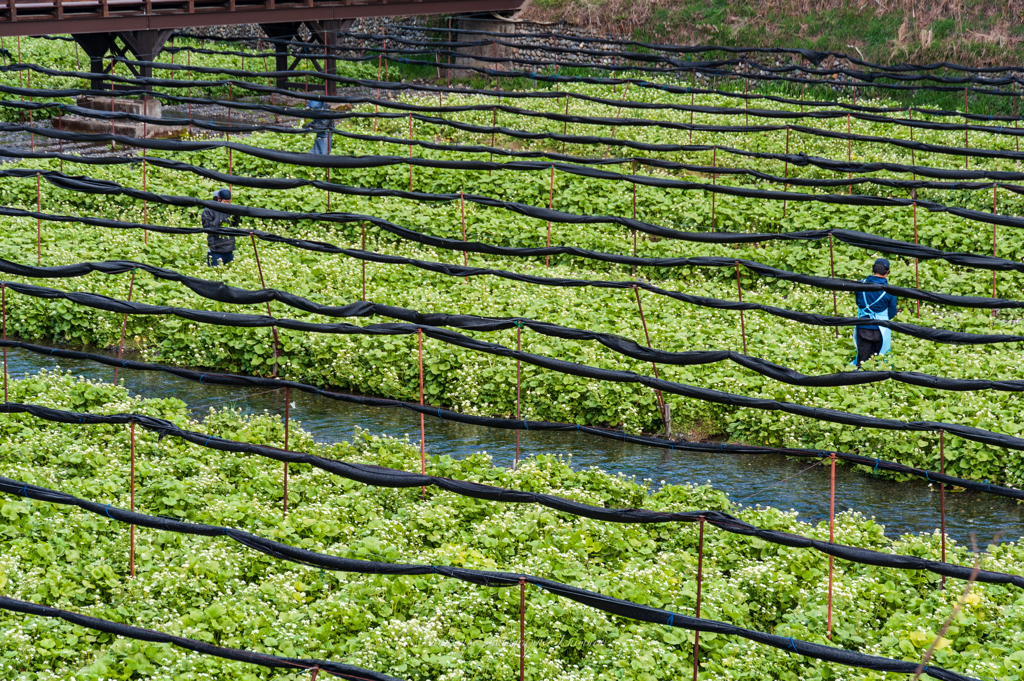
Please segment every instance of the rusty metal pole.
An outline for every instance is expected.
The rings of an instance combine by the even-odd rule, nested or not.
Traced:
[[[716,217],[715,213],[716,205],[716,192],[712,190],[711,202],[712,206],[711,229],[714,230],[716,226]],[[717,146],[713,146],[713,153],[712,168],[713,170],[716,166]],[[712,171],[712,186],[714,186],[716,182],[716,174]]]
[[[703,563],[703,552],[704,530],[705,517],[702,514],[699,518],[698,568],[697,571],[697,586],[696,599],[695,618],[699,620],[701,612],[702,581]],[[699,672],[699,631],[694,631],[694,638],[693,663],[693,681],[697,681]]]
[[[130,423],[130,511],[135,512],[135,424],[133,420]],[[135,578],[135,524],[130,524],[130,577]]]
[[[41,217],[37,215],[37,265],[41,265]],[[41,213],[41,190],[40,183],[41,173],[37,173],[37,213]]]
[[[521,421],[521,360],[517,357],[517,370],[516,374],[517,378],[516,391],[516,417],[517,421]],[[516,428],[516,454],[513,469],[517,469],[520,456],[520,429]],[[522,352],[521,341],[521,335],[522,325],[517,323],[517,351]],[[6,371],[5,373],[5,381],[6,379]]]
[[[632,174],[634,177],[632,184],[632,203],[633,219],[637,220],[637,197],[636,199],[637,184],[635,180],[636,172],[636,161],[634,158],[631,163],[632,167]],[[637,257],[637,231],[634,227],[633,232],[633,256]],[[637,274],[637,267],[634,263],[632,270],[632,274],[635,278]]]
[[[784,178],[788,179],[788,158],[790,147],[790,126],[786,125],[786,150],[785,152],[787,157],[784,168]],[[787,207],[788,201],[784,198],[783,205],[783,218],[785,219],[787,212]],[[784,186],[784,192],[788,192],[788,182],[786,182]]]
[[[520,672],[519,681],[525,681],[525,590],[526,584],[525,577],[519,577],[520,595],[520,619],[519,623],[520,627]]]
[[[848,163],[852,163],[852,139],[848,137]],[[851,118],[849,112],[847,115],[848,131],[848,135],[852,135],[851,126]],[[848,195],[852,195],[852,177],[852,172],[848,174],[848,178],[851,182],[851,183],[848,187]]]
[[[284,450],[289,452],[290,414],[290,388],[286,386],[285,391],[284,437]],[[283,466],[283,506],[282,504],[283,517],[286,517],[288,508],[288,488],[289,466],[287,460]]]
[[[695,78],[695,70],[692,71],[691,90],[691,103],[690,118],[689,122],[690,126],[689,133],[689,143],[692,144],[693,140],[693,128],[694,108],[695,104],[694,100]]]
[[[964,99],[965,109],[964,113],[965,137],[965,150],[969,148],[969,143],[968,118],[967,119],[968,112],[968,88],[965,84],[964,95]],[[968,168],[969,157],[965,152],[965,169]]]
[[[834,263],[833,236],[830,232],[829,236],[830,256],[830,275],[833,279],[835,278]],[[834,316],[838,316],[837,305],[837,293],[833,289]],[[837,339],[839,335],[839,328],[837,325],[835,329]]]
[[[117,359],[121,361],[123,354],[126,333],[126,328],[128,313],[124,313],[123,319],[118,352]],[[129,290],[127,298],[127,303],[131,301],[136,270],[133,268],[131,272],[131,276]],[[119,367],[115,367],[114,383],[117,384]]]
[[[554,165],[552,165],[550,172],[549,204],[549,210],[553,210],[553,193],[554,171]],[[551,244],[551,221],[547,220],[547,247],[550,248]],[[546,255],[546,266],[550,268],[550,255]]]
[[[409,191],[413,192],[413,167],[410,161],[409,166]],[[412,112],[409,115],[409,137],[410,141],[413,139],[413,123]],[[409,146],[409,157],[412,158],[413,154],[413,146],[410,142]]]
[[[2,337],[5,342],[7,340],[6,333],[6,284],[0,284],[0,307],[2,319]],[[6,344],[3,348],[3,372],[4,394],[4,402],[8,403],[8,376],[7,349]]]
[[[278,375],[279,365],[280,347],[278,333],[276,326],[271,326],[273,340],[273,344],[274,367],[272,376],[276,377]],[[253,249],[262,287],[266,290],[266,285],[262,270],[255,239],[253,231],[250,233]],[[268,318],[269,317],[273,318],[269,300],[266,304]]]
[[[460,200],[461,222],[463,243],[465,243],[467,239],[466,234],[466,221],[465,214],[464,193],[460,189]],[[468,251],[464,251],[464,266],[468,267]],[[468,274],[465,278],[466,283],[469,283]]]
[[[945,483],[940,481],[940,523],[941,545],[941,562],[946,563],[946,544],[945,501]],[[944,430],[939,429],[940,439],[940,474],[945,475],[944,436]],[[945,575],[942,575],[942,581],[943,589],[945,586]]]
[[[634,284],[633,287],[637,302],[640,317],[645,335],[647,346],[652,349],[651,341],[642,307],[640,294],[638,285]],[[654,391],[659,409],[666,429],[667,434],[671,430],[665,409],[665,403],[663,395],[659,389],[655,389]],[[652,362],[653,371],[655,378],[660,380],[657,364]]]
[[[745,334],[745,325],[744,312],[741,308],[740,313],[741,331],[743,342],[743,350],[744,354],[747,354],[747,344]],[[742,289],[740,277],[739,264],[738,260],[735,262],[737,285],[739,300],[742,304]]]
[[[419,402],[422,407],[424,404],[424,381],[423,358],[422,329],[417,328],[419,371]],[[420,416],[421,472],[422,474],[426,475],[425,446],[425,416],[421,410]],[[426,495],[425,485],[421,488],[424,499]]]
[[[830,537],[829,542],[834,544],[835,506],[835,477],[836,455],[833,451],[831,455],[830,507],[830,518],[829,523]],[[828,594],[827,617],[827,639],[832,640],[833,585],[834,579],[833,571],[834,569],[834,561],[833,556],[829,555],[829,575]]]
[[[918,245],[918,232],[917,209],[917,204],[915,200],[912,205],[913,210],[914,244]],[[919,264],[919,259],[915,257],[915,276],[916,288],[920,291]],[[919,298],[916,302],[917,312],[917,317],[920,318],[920,310],[921,302]],[[916,189],[915,191],[915,199],[916,197]]]
[[[996,257],[997,224],[993,223],[992,228],[992,249],[993,257]],[[993,184],[993,204],[992,213],[997,215],[997,190],[998,184]],[[992,270],[992,298],[996,298],[996,289],[997,273],[995,269]],[[994,317],[997,311],[993,309],[993,315]]]
[[[366,302],[366,260],[361,260],[362,270],[362,300]],[[365,252],[366,248],[366,238],[365,221],[361,221],[361,250]]]

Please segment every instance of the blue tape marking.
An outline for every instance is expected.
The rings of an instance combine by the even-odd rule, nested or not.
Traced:
[[[438,418],[441,418],[441,409],[439,408],[438,407],[437,412]]]
[[[528,423],[525,419],[523,422],[526,429],[527,430],[529,430]]]
[[[930,472],[925,470],[926,478],[929,482],[932,482],[930,478]]]
[[[122,367],[126,367],[128,362],[127,360],[123,360],[122,363]]]
[[[19,492],[19,494],[21,494],[26,497],[27,497],[27,485],[25,485]]]
[[[110,504],[108,504],[105,508],[106,515],[110,518],[113,519],[113,518],[109,513]]]
[[[206,442],[205,442],[203,446],[206,447],[211,439],[213,438],[211,437],[209,438],[208,438]]]
[[[668,628],[669,627],[673,626],[673,622],[674,614],[670,612],[667,624]]]
[[[799,653],[795,645],[794,637],[790,637],[790,646],[794,652]]]
[[[579,432],[581,432],[580,425],[578,424],[576,424],[577,430]]]
[[[875,463],[875,465],[872,472],[875,473],[877,472],[879,464],[879,459],[876,458]]]

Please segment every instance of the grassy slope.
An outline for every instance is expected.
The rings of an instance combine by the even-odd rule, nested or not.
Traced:
[[[946,61],[968,65],[1019,64],[1024,56],[1024,30],[1021,23],[1022,3],[1016,0],[972,1],[961,3],[925,3],[900,0],[849,2],[842,0],[773,0],[766,2],[738,2],[726,0],[533,0],[526,8],[522,18],[550,21],[564,18],[611,33],[664,42],[765,47],[795,47],[844,52],[879,63],[903,62],[918,63]]]

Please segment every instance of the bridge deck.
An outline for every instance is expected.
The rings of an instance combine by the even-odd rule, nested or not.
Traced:
[[[0,36],[100,33],[187,28],[221,25],[257,23],[261,24],[312,21],[353,19],[361,17],[483,12],[518,9],[523,0],[301,0],[295,1],[267,0],[0,0]]]

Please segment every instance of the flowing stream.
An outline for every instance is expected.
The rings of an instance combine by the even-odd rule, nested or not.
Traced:
[[[598,467],[604,471],[653,480],[653,484],[709,483],[743,506],[761,505],[797,511],[801,519],[811,522],[827,521],[829,510],[829,466],[808,460],[792,460],[776,455],[697,454],[662,450],[578,433],[521,431],[521,457],[552,453],[571,457],[574,468]],[[836,512],[854,509],[884,525],[887,535],[936,532],[940,524],[939,488],[924,481],[892,482],[839,465],[836,472]],[[292,390],[292,417],[319,442],[330,443],[352,439],[356,428],[419,442],[419,415],[400,408],[363,407]],[[247,413],[284,413],[284,390],[203,385],[163,373],[123,370],[119,374],[130,393],[146,398],[175,397],[184,401],[198,418],[212,407],[240,408]],[[1016,540],[1024,536],[1024,505],[1007,498],[967,491],[956,493],[946,490],[947,533],[958,542],[970,544],[972,533],[981,549],[998,536],[999,541]],[[447,422],[427,416],[426,424],[427,454],[461,457],[485,450],[497,465],[510,466],[515,456],[515,432]],[[9,374],[14,378],[56,366],[87,378],[112,381],[114,369],[85,361],[59,360],[16,349],[8,351]]]

